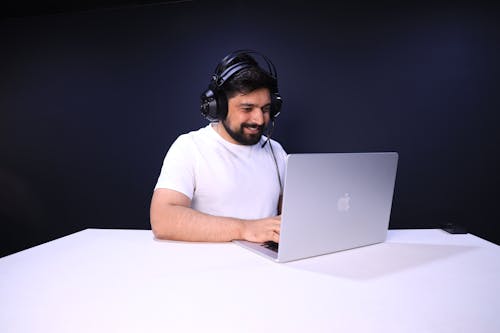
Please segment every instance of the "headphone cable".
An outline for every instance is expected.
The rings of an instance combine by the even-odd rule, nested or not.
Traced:
[[[266,140],[261,146],[261,148],[264,148],[267,143],[269,142],[273,132],[274,128],[274,120],[271,121],[271,126],[272,127],[268,128],[267,135],[266,134],[267,138]],[[271,149],[272,151],[272,146]],[[271,144],[270,145],[271,147]]]
[[[271,127],[268,131],[267,139],[266,140],[261,146],[261,148],[264,148],[269,141],[269,145],[273,159],[276,168],[280,189],[280,196],[283,195],[283,187],[280,174],[279,168],[275,154],[273,149],[272,144],[270,141],[274,128],[274,120],[272,120]]]

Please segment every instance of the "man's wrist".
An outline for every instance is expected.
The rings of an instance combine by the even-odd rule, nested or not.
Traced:
[[[242,240],[246,240],[247,221],[238,219],[236,220],[237,228],[237,239]]]

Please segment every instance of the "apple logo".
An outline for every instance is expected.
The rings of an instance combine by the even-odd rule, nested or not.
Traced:
[[[344,196],[339,198],[337,202],[337,208],[339,212],[345,212],[349,211],[350,207],[350,201],[351,197],[350,197],[349,193],[345,193]]]

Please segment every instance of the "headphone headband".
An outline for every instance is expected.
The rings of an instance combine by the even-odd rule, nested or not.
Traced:
[[[214,79],[215,87],[218,88],[222,87],[222,86],[231,76],[244,69],[253,66],[249,63],[243,62],[245,63],[237,63],[229,67],[225,70],[219,75],[215,74],[213,78]]]
[[[249,55],[255,54],[259,56],[266,61],[267,71],[271,76],[277,78],[275,66],[269,58],[263,54],[254,50],[246,49],[241,49],[232,52],[225,56],[218,65],[216,69],[216,72],[220,70],[220,66],[221,67],[227,66],[230,63],[236,58],[241,55]]]

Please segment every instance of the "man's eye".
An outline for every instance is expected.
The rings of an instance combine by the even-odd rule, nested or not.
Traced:
[[[270,108],[271,110],[270,106],[267,106],[262,108],[262,112],[266,113],[270,112]]]
[[[242,107],[243,111],[247,112],[251,112],[252,110],[252,108],[250,107],[243,107],[243,109]]]

